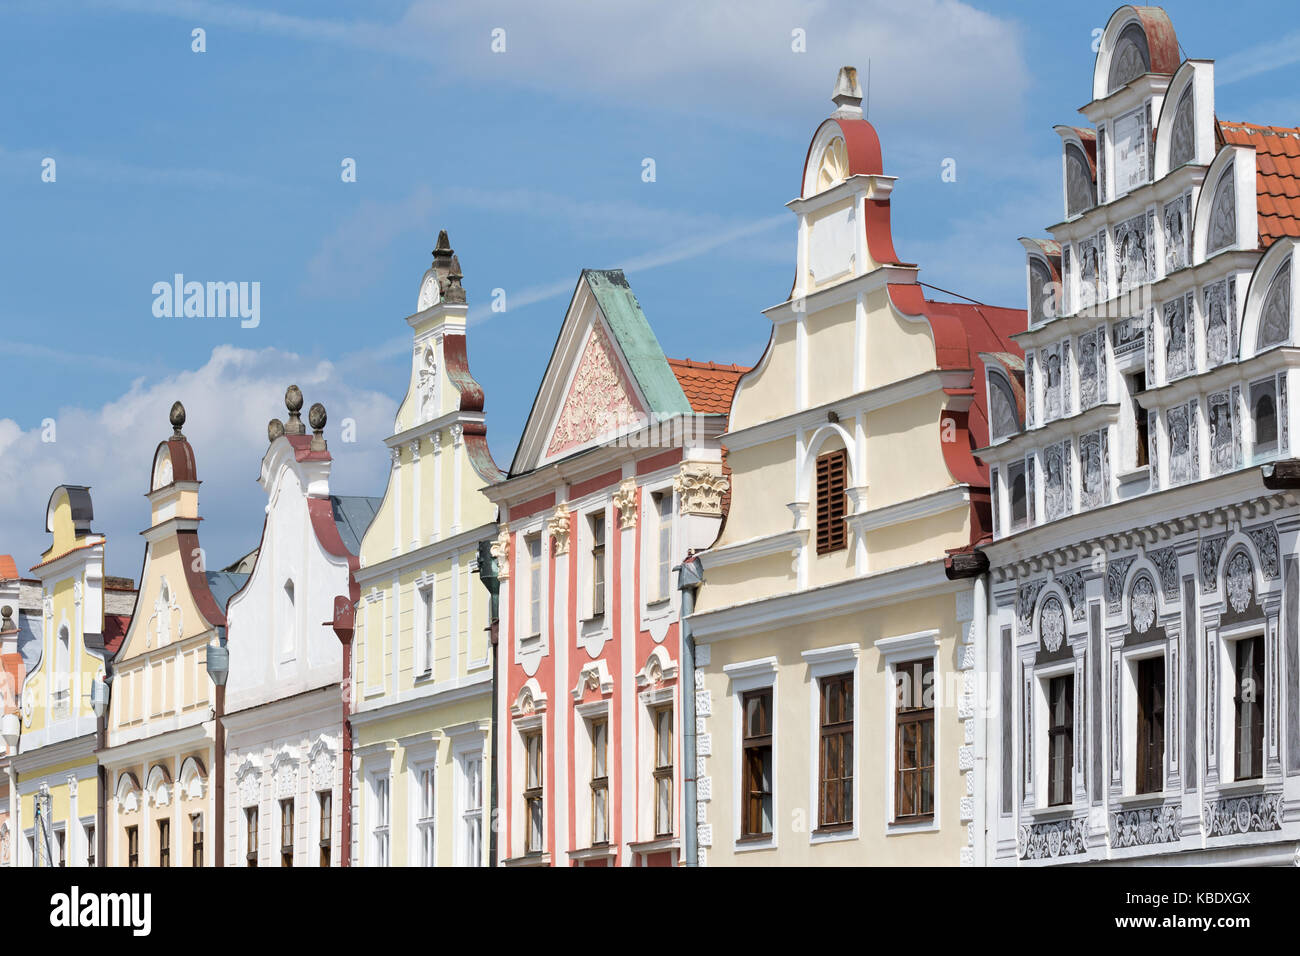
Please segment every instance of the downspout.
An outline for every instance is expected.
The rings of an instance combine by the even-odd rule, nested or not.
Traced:
[[[96,859],[98,868],[107,866],[105,855],[107,840],[106,828],[107,808],[108,768],[101,762],[97,761],[98,786],[96,816]],[[101,751],[107,748],[107,709],[105,713],[97,717],[97,747]]]
[[[342,645],[342,664],[341,687],[342,709],[342,743],[341,764],[342,776],[340,800],[340,848],[339,867],[350,867],[351,853],[352,820],[353,730],[350,720],[352,697],[352,645],[355,621],[355,605],[347,596],[337,595],[334,602],[333,620],[327,623],[333,628]]]
[[[215,686],[214,699],[214,725],[213,766],[210,771],[214,779],[213,787],[214,805],[213,837],[214,841],[213,867],[224,867],[225,853],[225,733],[224,725],[225,693],[225,677]],[[217,628],[218,643],[224,648],[227,644],[227,629],[222,626]]]
[[[481,541],[478,546],[478,573],[490,596],[489,624],[488,628],[491,646],[492,677],[491,712],[491,740],[489,800],[489,867],[498,866],[498,825],[497,818],[498,796],[498,648],[499,626],[499,582],[497,561],[491,552],[494,541]]]
[[[697,591],[703,580],[702,564],[692,549],[678,568],[678,588],[681,593],[680,613],[682,718],[683,774],[683,865],[690,867],[698,866],[697,832],[697,773],[695,648],[690,617],[694,611]]]

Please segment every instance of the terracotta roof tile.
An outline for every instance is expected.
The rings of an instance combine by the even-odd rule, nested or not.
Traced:
[[[131,615],[122,615],[104,614],[103,637],[106,649],[110,657],[116,655],[127,632],[131,619]]]
[[[751,369],[734,364],[719,364],[712,362],[695,362],[691,360],[668,359],[668,363],[679,382],[693,410],[699,413],[729,413],[734,392],[739,377]]]
[[[14,560],[11,555],[4,554],[0,556],[0,580],[13,580],[18,578],[17,568]]]
[[[1267,248],[1281,237],[1300,237],[1300,129],[1273,127],[1223,121],[1220,125],[1226,144],[1255,147],[1257,159],[1256,181],[1259,243],[1260,248]]]

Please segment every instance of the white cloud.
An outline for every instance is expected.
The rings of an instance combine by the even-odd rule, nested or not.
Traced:
[[[54,487],[62,483],[90,485],[95,512],[94,530],[107,535],[108,573],[137,577],[144,554],[139,532],[149,525],[149,509],[143,497],[155,447],[172,433],[167,417],[173,401],[180,399],[188,411],[184,432],[194,449],[200,480],[200,537],[210,568],[223,566],[259,544],[265,498],[256,480],[266,445],[266,424],[272,417],[286,419],[283,392],[293,382],[303,390],[306,408],[318,400],[326,405],[329,418],[325,434],[335,461],[331,483],[333,493],[380,496],[384,490],[389,461],[380,443],[391,431],[396,405],[388,395],[349,387],[336,376],[333,364],[273,349],[251,350],[219,345],[200,368],[138,379],[123,393],[100,408],[67,407],[57,414],[55,442],[43,442],[40,426],[25,431],[10,419],[0,419],[0,510],[0,553],[12,553],[21,571],[35,564],[50,541],[44,531],[45,506]],[[342,443],[339,430],[346,417],[356,421],[356,443]]]

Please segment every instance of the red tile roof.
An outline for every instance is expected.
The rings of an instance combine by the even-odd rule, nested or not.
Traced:
[[[679,382],[693,410],[698,413],[729,413],[733,396],[739,377],[751,369],[734,364],[727,365],[710,362],[695,362],[691,360],[668,359],[668,363]]]
[[[106,650],[109,656],[116,655],[127,632],[131,619],[131,615],[122,615],[104,614],[103,637]]]
[[[1300,129],[1272,127],[1222,121],[1220,126],[1225,142],[1232,145],[1251,146],[1256,150],[1257,175],[1256,179],[1259,246],[1264,250],[1281,237],[1300,237]]]
[[[0,556],[0,580],[12,580],[18,578],[17,568],[14,560],[11,555],[4,554]]]

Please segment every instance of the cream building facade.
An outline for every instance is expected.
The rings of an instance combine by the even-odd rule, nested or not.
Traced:
[[[796,279],[788,299],[765,313],[773,324],[768,350],[737,387],[724,444],[733,485],[730,512],[719,539],[700,555],[705,577],[691,622],[697,652],[698,857],[706,865],[971,864],[979,857],[982,729],[975,713],[985,597],[969,548],[986,534],[989,512],[987,477],[971,453],[987,436],[981,352],[1015,352],[1008,339],[1024,312],[926,300],[916,268],[895,255],[889,229],[891,177],[884,174],[877,132],[862,117],[856,71],[845,67],[837,79],[834,114],[819,126],[809,148],[798,198],[787,204],[798,220]]]
[[[360,591],[353,643],[351,725],[353,730],[352,859],[357,866],[486,865],[489,844],[488,787],[492,677],[488,592],[476,578],[478,543],[496,535],[496,508],[480,489],[502,477],[487,448],[483,392],[470,373],[467,354],[466,305],[458,261],[443,231],[420,285],[416,311],[405,319],[414,332],[409,389],[399,408],[393,434],[385,441],[393,464],[384,498],[361,544],[360,565],[354,576]]]

